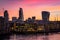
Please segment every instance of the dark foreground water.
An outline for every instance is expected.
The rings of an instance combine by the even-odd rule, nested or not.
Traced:
[[[0,36],[0,40],[60,40],[60,34],[55,34],[43,35],[39,34],[35,35],[37,34],[33,35],[25,35],[17,34],[13,34],[11,35],[6,35],[8,36],[4,35],[5,36]]]

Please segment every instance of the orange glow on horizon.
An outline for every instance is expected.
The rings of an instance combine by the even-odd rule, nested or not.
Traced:
[[[36,16],[36,19],[41,20],[42,20],[42,17],[41,12],[44,11],[49,11],[50,13],[50,20],[52,21],[57,20],[57,16],[58,14],[58,19],[60,22],[60,0],[12,0],[14,1],[10,0],[0,0],[0,16],[3,16],[5,14],[3,13],[5,9],[6,10],[7,8],[9,15],[9,20],[11,20],[13,16],[14,18],[16,16],[18,19],[19,15],[19,8],[22,7],[23,8],[24,20],[28,19],[28,17]],[[3,7],[4,9],[4,10],[2,9]]]
[[[36,7],[26,7],[28,8],[25,7],[23,8],[24,20],[28,19],[28,17],[36,16],[36,20],[37,19],[41,20],[42,19],[41,15],[42,17],[41,12],[44,11],[49,11],[50,13],[50,20],[53,21],[55,20],[55,16],[57,20],[57,15],[55,14],[58,14],[58,19],[60,22],[60,17],[59,19],[60,16],[59,15],[60,11],[59,13],[60,7],[60,6],[48,6],[44,7],[42,6],[38,6]],[[19,15],[19,8],[15,8],[17,9],[8,9],[9,17],[10,21],[14,15],[15,16],[18,17]],[[55,13],[55,11],[56,11],[56,12]],[[3,15],[3,14],[2,13],[2,15]]]

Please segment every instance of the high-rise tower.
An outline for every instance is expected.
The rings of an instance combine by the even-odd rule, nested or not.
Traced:
[[[8,15],[8,11],[6,9],[4,12],[4,18],[5,20],[3,21],[8,22],[8,18],[9,20]]]
[[[24,21],[23,10],[21,7],[19,10],[19,20]]]
[[[9,28],[9,19],[8,15],[9,17],[8,12],[6,9],[4,12],[4,28],[5,32],[9,32],[10,31]]]
[[[45,21],[49,21],[50,12],[46,11],[42,11],[42,19]]]

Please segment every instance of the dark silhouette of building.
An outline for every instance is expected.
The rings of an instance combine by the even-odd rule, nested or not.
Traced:
[[[12,17],[12,22],[16,22],[17,21],[17,17]]]
[[[23,10],[21,7],[19,10],[19,18],[17,19],[24,21]]]
[[[44,31],[45,32],[49,32],[48,28],[49,30],[48,24],[49,26],[49,20],[50,12],[46,11],[42,11],[42,17],[43,21]],[[48,31],[46,31],[46,30],[47,30]]]
[[[42,20],[47,21],[49,21],[50,12],[46,11],[42,11]]]
[[[35,16],[32,16],[32,20],[31,20],[33,24],[35,22],[36,18]]]
[[[32,19],[35,20],[36,18],[37,17],[33,16]]]
[[[1,15],[0,17],[0,32],[1,34],[4,30],[4,19]]]
[[[8,19],[9,14],[8,16],[8,11],[6,9],[4,12],[4,21],[7,22],[8,22],[8,21],[9,17]]]
[[[36,17],[34,15],[31,19],[30,17],[25,21],[28,23],[34,23],[36,19]]]
[[[28,22],[31,22],[31,18],[28,18]]]
[[[6,9],[4,12],[4,26],[5,32],[9,32],[9,18],[8,11]]]

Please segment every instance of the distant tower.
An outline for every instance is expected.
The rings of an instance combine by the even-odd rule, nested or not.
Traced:
[[[8,22],[8,18],[9,20],[8,15],[8,11],[6,9],[4,12],[4,18],[5,20],[3,21]]]
[[[47,21],[49,21],[50,12],[46,11],[42,11],[42,20]]]
[[[36,19],[36,17],[34,16],[32,16],[32,23],[34,23]]]
[[[37,17],[33,16],[32,19],[35,20],[36,18]]]
[[[20,20],[24,21],[23,10],[21,7],[19,10],[19,20]]]

